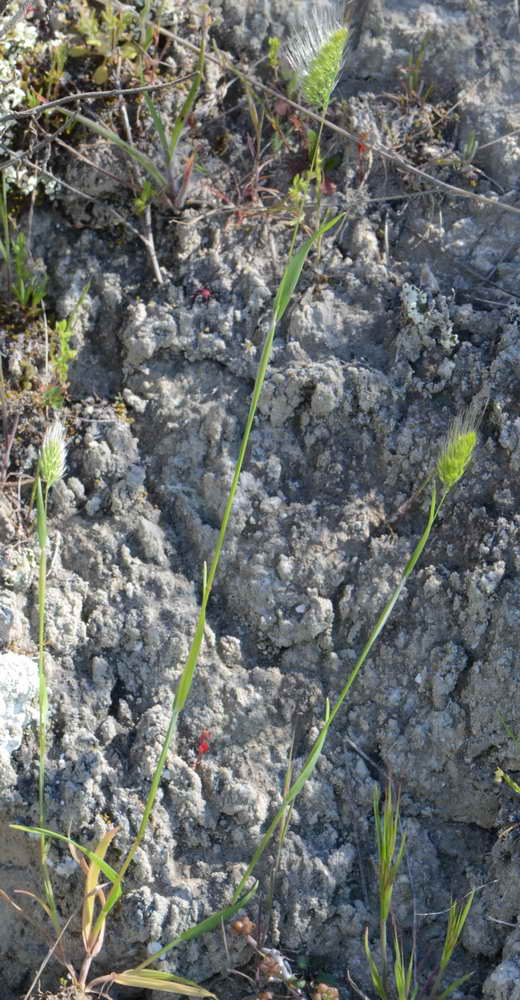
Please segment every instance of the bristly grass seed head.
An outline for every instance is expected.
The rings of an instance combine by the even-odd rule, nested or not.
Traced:
[[[313,4],[299,34],[288,46],[286,54],[288,62],[295,73],[303,96],[310,105],[323,109],[327,107],[339,77],[343,62],[344,50],[348,35],[348,28],[342,24],[339,14],[339,4],[331,5]]]
[[[446,493],[461,479],[470,464],[477,442],[477,433],[485,408],[481,401],[475,400],[464,413],[455,418],[449,430],[441,447],[436,466],[436,474]]]
[[[46,430],[40,451],[39,468],[39,473],[42,480],[46,483],[49,488],[56,484],[64,476],[66,461],[66,452],[65,435],[63,426],[59,421],[55,421],[51,427]]]

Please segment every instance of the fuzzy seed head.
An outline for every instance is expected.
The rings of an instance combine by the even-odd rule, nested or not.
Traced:
[[[308,104],[323,109],[327,107],[341,71],[345,46],[348,36],[348,28],[341,23],[337,3],[332,6],[314,4],[299,35],[289,44],[286,54],[288,62],[297,76],[301,91]]]
[[[62,425],[59,421],[55,421],[53,425],[46,430],[40,451],[39,468],[39,473],[43,481],[50,487],[51,487],[64,477],[66,461],[66,449],[64,429]]]
[[[477,432],[485,407],[476,401],[466,411],[454,420],[442,445],[436,465],[436,472],[444,490],[449,491],[463,476],[471,461],[477,442]]]

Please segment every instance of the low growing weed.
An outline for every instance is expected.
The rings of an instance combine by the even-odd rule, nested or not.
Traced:
[[[74,59],[95,56],[101,60],[93,75],[93,82],[97,85],[105,84],[109,76],[110,70],[117,67],[122,60],[136,61],[142,51],[138,39],[134,40],[131,32],[132,26],[136,19],[136,13],[130,9],[122,10],[114,6],[111,0],[107,0],[98,11],[86,3],[82,3],[79,10],[79,16],[75,24],[75,32],[79,37],[77,44],[71,46],[68,54]]]
[[[148,93],[144,92],[144,99],[160,143],[163,163],[158,167],[154,159],[140,150],[132,143],[121,138],[118,133],[98,121],[62,107],[59,108],[59,113],[83,126],[101,138],[111,142],[126,153],[137,167],[142,170],[144,177],[153,188],[154,196],[166,196],[175,209],[181,209],[184,203],[194,161],[190,156],[181,167],[177,162],[177,147],[200,90],[204,72],[207,30],[209,25],[209,16],[204,14],[202,20],[202,33],[198,61],[188,93],[184,100],[171,131]],[[145,48],[152,40],[147,32],[141,44],[137,44],[132,56],[136,59],[135,73],[144,85],[146,67]],[[125,16],[131,20],[138,15],[131,10]]]
[[[192,644],[175,691],[167,731],[143,809],[138,831],[117,870],[104,859],[118,830],[111,826],[92,849],[46,827],[45,781],[48,707],[45,642],[47,555],[48,542],[47,509],[49,493],[64,474],[66,457],[64,426],[56,421],[44,438],[34,485],[40,562],[38,619],[39,727],[38,826],[12,825],[15,829],[38,835],[44,898],[33,897],[50,920],[58,943],[55,954],[65,967],[74,987],[89,995],[101,995],[112,984],[193,996],[211,996],[208,990],[177,975],[149,968],[179,944],[216,928],[245,908],[258,888],[251,876],[277,833],[282,845],[292,805],[318,762],[331,727],[361,669],[384,628],[403,589],[429,541],[433,527],[450,494],[465,473],[475,449],[482,408],[477,402],[449,430],[430,478],[431,496],[423,532],[402,572],[400,580],[372,628],[359,657],[332,706],[326,700],[321,728],[298,775],[289,770],[281,805],[271,821],[231,897],[229,904],[174,939],[135,967],[92,976],[91,967],[101,952],[110,914],[123,894],[125,876],[145,837],[153,813],[160,784],[181,714],[189,697],[203,642],[207,610],[232,514],[235,497],[273,347],[274,336],[295,291],[308,255],[344,216],[322,221],[319,193],[323,177],[320,144],[324,120],[341,67],[347,29],[330,18],[315,24],[317,43],[308,49],[303,43],[291,53],[304,97],[320,109],[321,123],[315,139],[311,169],[300,181],[301,202],[292,234],[287,262],[275,297],[271,323],[263,346],[242,439],[211,563],[203,569],[201,605]],[[380,925],[383,965],[379,968],[367,945],[367,955],[374,985],[382,1000],[395,995],[401,1000],[415,997],[409,961],[394,938],[394,987],[390,988],[388,930],[393,885],[404,851],[404,842],[397,846],[399,811],[389,794],[382,814],[375,802],[381,904]],[[78,969],[67,959],[61,920],[46,860],[51,839],[66,843],[85,876],[81,922],[84,956]],[[200,48],[198,68],[171,134],[167,131],[150,100],[147,105],[160,138],[164,163],[161,171],[155,163],[96,122],[77,116],[88,128],[116,143],[141,166],[151,181],[175,199],[184,188],[178,185],[175,157],[178,141],[203,78],[205,35]],[[470,903],[463,909],[453,908],[433,994],[439,1000],[448,993],[441,990],[441,980],[467,915]],[[310,236],[296,249],[304,217],[305,200],[315,182],[317,210]],[[56,355],[57,372],[65,376],[70,355],[70,325],[60,328],[60,354]],[[280,964],[280,954],[262,948],[262,961],[271,962],[272,975]],[[281,977],[291,989],[300,990],[299,985]],[[20,913],[18,902],[2,894]]]
[[[47,276],[32,267],[24,233],[16,229],[9,212],[8,205],[7,183],[4,172],[2,174],[0,196],[0,222],[2,234],[0,241],[0,254],[5,264],[5,283],[7,292],[20,306],[24,310],[33,312],[38,309],[44,297],[47,284]]]
[[[77,355],[77,351],[70,346],[78,313],[89,287],[88,283],[83,289],[77,302],[69,315],[63,319],[57,320],[49,338],[49,366],[51,378],[44,390],[43,397],[44,404],[55,409],[60,409],[64,406],[67,396],[70,364]]]
[[[417,957],[415,940],[405,947],[392,911],[392,897],[406,849],[406,834],[400,833],[400,799],[395,797],[390,782],[386,789],[385,801],[382,805],[379,786],[375,787],[373,801],[377,855],[376,868],[379,904],[379,954],[376,959],[370,946],[368,927],[365,932],[364,946],[372,983],[379,1000],[416,1000],[419,996],[432,1000],[444,1000],[458,989],[472,974],[460,977],[447,986],[443,985],[445,974],[459,940],[473,901],[473,889],[461,903],[453,902],[448,909],[448,921],[441,954],[437,969],[428,975],[424,983],[420,984],[417,979]]]

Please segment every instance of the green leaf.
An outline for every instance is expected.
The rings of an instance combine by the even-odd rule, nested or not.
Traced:
[[[472,977],[474,973],[467,973],[457,979],[446,989],[440,994],[436,996],[435,1000],[444,1000],[460,987],[460,985]]]
[[[193,927],[187,930],[166,945],[160,950],[138,966],[138,970],[144,969],[153,962],[161,958],[179,944],[199,936],[202,934],[220,927],[222,923],[230,919],[241,909],[245,908],[258,889],[258,884],[256,881],[253,886],[229,905],[223,908]]]
[[[286,267],[276,295],[273,312],[274,322],[278,323],[283,317],[299,279],[308,254],[313,244],[344,217],[343,212],[326,223],[304,243],[302,247],[291,257]]]
[[[108,69],[107,64],[103,62],[97,69],[93,75],[93,80],[96,85],[103,85],[107,81],[108,77]]]
[[[216,997],[213,993],[194,983],[169,974],[153,970],[145,970],[133,969],[111,976],[111,982],[136,988],[152,989],[164,992],[197,997]]]
[[[79,113],[71,112],[60,106],[59,112],[69,118],[74,122],[78,122],[98,135],[122,149],[125,152],[132,158],[154,179],[160,188],[165,187],[165,179],[156,167],[152,159],[141,152],[135,147],[120,138],[117,133],[95,121]],[[51,111],[56,112],[55,107]]]
[[[106,862],[92,851],[76,842],[71,838],[46,828],[36,826],[32,827],[18,824],[10,824],[10,828],[29,833],[47,836],[64,842],[72,845],[97,865],[106,877],[113,883],[114,889],[117,885],[119,889],[118,898],[121,894],[120,879],[119,874]]]
[[[159,137],[163,151],[165,162],[168,163],[170,159],[169,146],[168,141],[161,117],[160,116],[148,93],[144,91],[144,100],[148,110],[152,118],[154,125]],[[141,72],[141,84],[144,85],[144,78]]]
[[[37,529],[39,545],[41,550],[44,551],[47,541],[47,523],[46,514],[42,491],[40,476],[38,474],[36,484],[36,497],[37,519]]]
[[[104,925],[104,920],[98,933],[94,935],[92,931],[98,882],[100,869],[99,860],[103,859],[110,843],[118,831],[118,827],[112,827],[106,831],[104,835],[98,843],[86,875],[84,891],[84,901],[82,919],[82,930],[85,949],[89,955],[97,953],[96,946],[100,940]],[[101,895],[102,901],[105,896]]]
[[[368,926],[365,930],[364,939],[364,948],[369,966],[372,982],[377,993],[382,1000],[387,1000],[386,989],[385,991],[383,980],[371,952],[368,937]]]
[[[327,700],[325,719],[321,730],[300,773],[283,799],[280,807],[262,838],[235,892],[234,899],[242,891],[244,886],[270,842],[279,824],[284,820],[287,808],[295,799],[310,776],[318,760],[327,736],[331,721],[328,702]]]
[[[189,114],[190,114],[195,103],[203,77],[205,61],[206,28],[203,28],[196,73],[195,74],[192,85],[180,112],[177,118],[169,140],[168,159],[169,164],[173,159],[177,145]]]

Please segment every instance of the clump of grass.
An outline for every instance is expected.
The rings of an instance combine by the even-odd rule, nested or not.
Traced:
[[[25,235],[22,231],[16,231],[8,206],[8,189],[5,173],[2,173],[0,188],[0,226],[2,234],[0,238],[0,255],[3,260],[5,268],[5,283],[10,296],[17,302],[23,310],[33,312],[38,309],[44,297],[47,284],[47,276],[33,267],[31,263]]]
[[[383,806],[379,786],[374,787],[373,810],[375,824],[377,860],[376,865],[379,905],[379,961],[374,955],[370,946],[368,928],[364,936],[364,947],[373,986],[380,1000],[415,1000],[419,996],[426,997],[430,1000],[444,1000],[470,978],[471,973],[460,977],[447,986],[443,987],[444,976],[459,941],[474,898],[474,890],[470,891],[463,902],[453,902],[448,909],[448,921],[441,954],[437,969],[420,985],[416,978],[416,943],[414,938],[406,949],[403,944],[392,911],[392,900],[393,892],[406,849],[406,833],[400,834],[400,805],[399,794],[395,800],[391,783],[388,783]],[[392,939],[392,945],[389,944],[389,931]]]
[[[189,91],[181,106],[171,130],[147,92],[144,83],[145,63],[143,59],[137,59],[136,70],[143,84],[144,100],[154,126],[160,145],[163,164],[157,167],[155,159],[140,151],[133,142],[124,140],[113,130],[98,121],[60,106],[59,113],[75,121],[102,138],[112,143],[126,153],[137,167],[142,170],[148,181],[148,199],[152,192],[157,196],[166,195],[174,208],[179,209],[183,206],[194,162],[189,157],[182,168],[178,168],[176,157],[179,141],[197,99],[204,76],[207,32],[209,25],[209,17],[207,13],[202,16],[202,29],[198,60]],[[135,16],[130,10],[127,15],[131,19]],[[136,195],[141,199],[144,193],[140,191]]]

